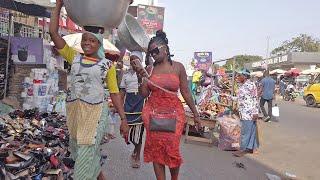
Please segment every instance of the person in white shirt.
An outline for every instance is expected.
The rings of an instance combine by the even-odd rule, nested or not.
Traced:
[[[130,128],[129,135],[127,139],[127,143],[132,143],[135,147],[132,155],[131,156],[131,164],[132,168],[139,168],[141,164],[140,161],[140,155],[142,143],[142,139],[144,130],[144,128],[141,116],[144,103],[144,97],[139,94],[138,89],[139,84],[138,83],[138,79],[135,71],[134,71],[130,65],[129,71],[125,72],[121,80],[120,87],[121,93],[124,100],[124,108],[127,119],[128,124]],[[140,60],[141,63],[143,59],[142,53],[137,51],[133,51],[130,56],[130,60]]]

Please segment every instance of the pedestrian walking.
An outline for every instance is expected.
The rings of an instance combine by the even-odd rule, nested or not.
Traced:
[[[272,102],[275,97],[275,91],[276,81],[270,77],[269,72],[267,69],[264,73],[264,77],[261,81],[261,94],[260,103],[260,107],[264,116],[264,119],[262,119],[266,122],[270,121],[272,117]],[[268,107],[268,114],[266,111],[264,106],[267,101]]]
[[[153,163],[154,170],[157,180],[163,180],[166,178],[165,173],[165,166],[168,166],[170,170],[172,180],[177,180],[182,159],[180,152],[180,141],[185,123],[185,112],[182,104],[178,97],[177,93],[179,89],[186,102],[194,114],[194,120],[196,125],[200,126],[199,116],[188,87],[187,76],[184,66],[180,63],[172,60],[166,35],[163,31],[157,31],[156,36],[151,39],[148,46],[147,59],[151,55],[155,61],[152,68],[148,68],[149,76],[142,67],[134,67],[139,76],[139,80],[141,83],[139,87],[139,91],[144,97],[148,97],[142,112],[142,117],[146,131],[146,136],[144,152],[144,161]]]
[[[280,91],[281,96],[284,97],[285,93],[286,87],[287,86],[284,80],[285,80],[283,75],[280,76],[280,81],[279,85]]]
[[[237,81],[240,85],[238,90],[236,100],[237,98],[239,111],[241,126],[241,131],[240,150],[232,154],[235,156],[240,157],[248,153],[252,153],[258,149],[259,143],[257,133],[257,124],[259,109],[257,98],[258,98],[257,93],[257,88],[254,82],[250,81],[250,71],[246,69],[242,69],[237,75]]]
[[[129,132],[128,141],[135,146],[134,150],[131,156],[131,164],[132,168],[140,168],[141,163],[140,162],[140,155],[142,143],[142,139],[144,131],[144,128],[141,115],[142,114],[142,110],[144,103],[144,97],[139,94],[138,89],[138,78],[136,73],[130,65],[129,70],[124,73],[120,86],[121,93],[123,97],[124,101],[124,108],[127,119],[128,124],[130,128]],[[130,56],[130,60],[137,60],[141,62],[143,61],[143,57],[142,52],[137,51],[133,51]]]
[[[103,29],[96,29],[96,33],[90,32],[84,32],[82,36],[81,45],[83,50],[83,54],[78,53],[66,44],[65,40],[58,34],[60,12],[63,5],[63,0],[56,0],[56,6],[51,14],[50,27],[50,36],[59,52],[71,66],[71,70],[70,74],[71,80],[71,84],[67,94],[67,122],[68,130],[70,135],[69,140],[69,147],[72,157],[75,162],[74,171],[74,179],[81,180],[106,179],[101,170],[100,159],[100,143],[105,133],[108,115],[108,111],[107,104],[104,100],[105,94],[104,89],[106,81],[107,83],[111,98],[121,117],[122,121],[120,129],[123,134],[127,134],[129,129],[119,93],[116,77],[116,70],[111,61],[105,58],[103,43],[103,37],[101,33]]]

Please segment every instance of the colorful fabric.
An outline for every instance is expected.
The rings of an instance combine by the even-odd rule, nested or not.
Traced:
[[[103,103],[98,104],[96,105],[92,105],[84,102],[80,100],[75,100],[77,101],[69,102],[67,104],[67,124],[71,139],[76,139],[78,144],[81,145],[88,145],[95,144],[96,129],[101,118],[102,109]]]
[[[202,72],[200,71],[195,71],[193,74],[192,78],[192,82],[195,83],[199,82],[201,80]]]
[[[246,80],[246,82],[242,85],[239,88],[237,95],[238,104],[239,110],[241,117],[241,119],[246,120],[252,120],[254,114],[258,115],[259,106],[258,104],[257,97],[258,99],[257,93],[257,89],[255,84],[250,80]]]
[[[108,109],[107,105],[104,105],[100,120],[96,129],[96,143],[91,145],[79,145],[78,141],[76,139],[70,138],[69,143],[69,148],[72,157],[75,162],[74,173],[74,179],[88,180],[97,179],[98,176],[101,170],[100,161],[101,160],[100,143],[102,139],[103,138],[107,127]]]
[[[119,91],[117,82],[116,69],[114,65],[111,65],[111,61],[108,60],[108,64],[110,64],[110,67],[108,67],[107,72],[105,79],[107,81],[105,81],[110,92],[111,93],[118,93]],[[66,44],[64,47],[64,48],[58,50],[58,51],[63,58],[71,65],[72,65],[74,60],[78,55],[79,57],[79,53],[78,53],[71,47]],[[81,63],[82,63],[86,65],[92,65],[97,63],[95,62],[94,62],[87,57],[83,58]]]
[[[257,126],[256,121],[248,120],[241,120],[241,136],[240,149],[243,150],[254,150],[258,148],[259,148],[259,144],[257,134]]]
[[[169,166],[171,168],[179,167],[182,162],[182,158],[180,152],[180,141],[184,127],[185,123],[185,112],[182,104],[179,99],[177,95],[171,94],[160,89],[154,86],[149,82],[148,84],[149,88],[152,92],[145,105],[142,112],[142,118],[145,126],[146,132],[146,138],[144,152],[144,162],[153,162]],[[150,113],[155,107],[158,108],[171,110],[174,109],[176,110],[177,119],[176,125],[176,129],[175,133],[161,132],[151,132],[149,128],[150,122]],[[175,74],[155,74],[150,77],[150,80],[161,87],[171,91],[178,91],[180,83],[179,77]]]
[[[86,65],[82,64],[82,56],[78,55],[73,61],[71,68],[70,75],[70,81],[71,85],[68,90],[67,97],[67,102],[73,101],[79,99],[90,104],[98,104],[104,102],[105,87],[104,83],[107,72],[111,65],[111,62],[105,59],[102,59],[93,65]]]

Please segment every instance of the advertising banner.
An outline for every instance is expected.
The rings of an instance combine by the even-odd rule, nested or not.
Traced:
[[[212,64],[212,52],[195,52],[194,55],[194,60],[196,61],[195,64],[195,69],[208,71]]]
[[[155,34],[157,30],[161,30],[163,29],[164,19],[164,14],[165,8],[161,7],[152,6],[142,5],[138,5],[137,13],[138,15],[137,19],[140,24],[145,30],[147,34],[151,36],[155,35]]]
[[[27,64],[44,64],[43,59],[43,40],[40,38],[36,38],[16,37],[12,37],[11,42],[11,52],[14,63]]]

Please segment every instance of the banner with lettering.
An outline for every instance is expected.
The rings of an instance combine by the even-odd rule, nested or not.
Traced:
[[[147,34],[151,36],[155,35],[156,31],[158,30],[162,30],[163,28],[164,18],[164,14],[165,8],[161,7],[152,6],[142,5],[138,5],[137,13],[138,15],[137,19],[140,24],[145,30]]]
[[[194,55],[194,60],[196,61],[195,64],[195,68],[199,70],[203,70],[208,71],[210,68],[212,64],[212,52],[195,52]]]

